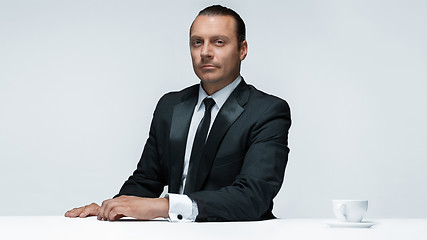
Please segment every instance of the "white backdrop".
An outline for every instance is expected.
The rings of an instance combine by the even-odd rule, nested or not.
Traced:
[[[427,134],[427,99],[426,2],[413,0],[391,1],[339,1],[206,1],[96,1],[92,0],[60,1],[0,0],[0,215],[60,215],[70,208],[112,197],[135,168],[146,140],[153,110],[158,99],[166,92],[177,90],[198,82],[192,70],[188,46],[188,28],[199,10],[216,2],[234,8],[246,22],[249,53],[243,64],[242,74],[248,82],[260,89],[286,99],[291,107],[293,120],[289,140],[291,150],[284,184],[275,201],[274,213],[279,217],[332,217],[331,199],[368,199],[370,203],[367,217],[427,217],[427,160],[426,140]]]

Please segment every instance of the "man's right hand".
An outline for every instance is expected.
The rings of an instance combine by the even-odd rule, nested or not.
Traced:
[[[98,204],[94,203],[92,203],[92,204],[77,208],[72,209],[68,211],[65,213],[65,217],[69,217],[73,218],[76,217],[84,218],[90,216],[96,216],[98,215],[100,210],[100,206]]]

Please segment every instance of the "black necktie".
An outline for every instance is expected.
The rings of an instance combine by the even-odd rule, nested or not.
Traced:
[[[211,118],[211,108],[215,105],[215,101],[211,98],[204,98],[203,102],[205,106],[205,111],[204,116],[198,126],[196,134],[194,140],[189,164],[189,168],[185,185],[184,193],[190,193],[194,191],[195,182],[197,178],[197,172],[200,164],[204,146],[206,141],[207,135],[209,129]]]

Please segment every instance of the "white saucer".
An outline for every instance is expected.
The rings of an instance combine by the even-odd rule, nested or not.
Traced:
[[[342,222],[337,221],[333,222],[329,222],[325,223],[327,224],[331,227],[338,228],[369,228],[378,223],[369,221],[355,222]]]

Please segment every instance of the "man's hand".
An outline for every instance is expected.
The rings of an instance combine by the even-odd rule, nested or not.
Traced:
[[[96,216],[98,215],[100,210],[100,206],[98,204],[94,203],[92,203],[92,204],[70,210],[65,213],[65,217],[73,217],[71,218],[77,217],[84,218],[90,216]]]
[[[112,221],[117,220],[125,216],[143,220],[148,220],[153,219],[158,217],[162,217],[166,218],[170,216],[168,215],[169,207],[169,199],[165,198],[144,198],[132,196],[121,196],[116,198],[107,200],[103,202],[98,214],[98,220],[107,220]]]

